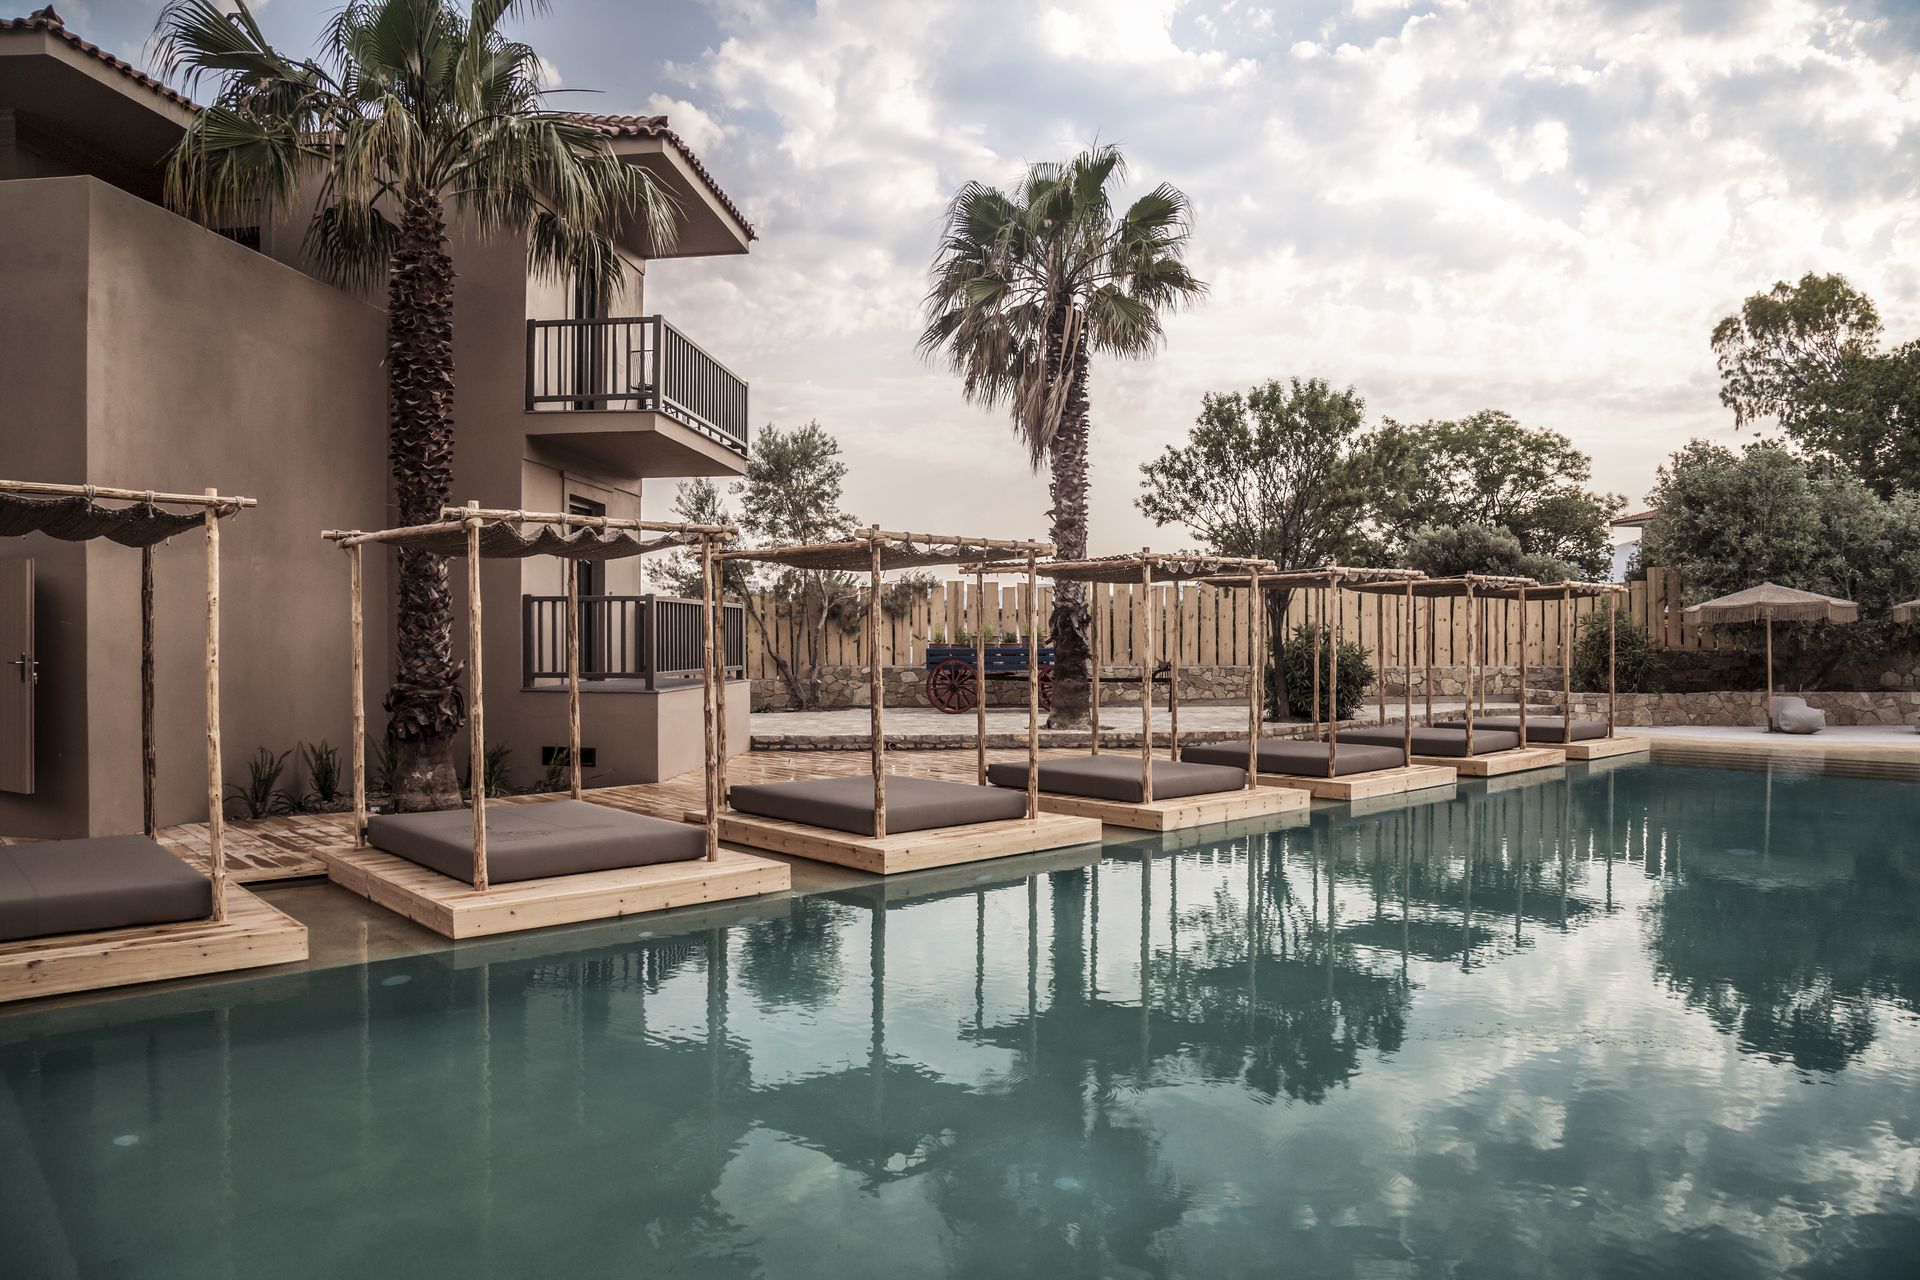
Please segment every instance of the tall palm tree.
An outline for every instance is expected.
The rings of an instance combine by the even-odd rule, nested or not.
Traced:
[[[918,344],[925,355],[941,354],[962,379],[965,397],[978,404],[1007,407],[1034,469],[1049,468],[1051,538],[1063,559],[1086,555],[1088,514],[1089,360],[1093,352],[1140,359],[1157,350],[1163,338],[1162,314],[1200,299],[1208,287],[1192,275],[1183,261],[1190,233],[1188,199],[1164,182],[1115,217],[1111,188],[1125,177],[1125,160],[1116,147],[1095,146],[1062,163],[1036,163],[1012,193],[970,181],[950,201],[925,303],[928,322]],[[1088,714],[1088,612],[1081,584],[1056,583],[1050,626],[1055,662],[1051,726],[1082,726]]]
[[[621,163],[603,134],[574,116],[545,109],[536,51],[501,34],[502,22],[544,8],[539,0],[475,0],[465,14],[441,0],[350,0],[325,28],[318,58],[290,59],[271,46],[244,0],[169,0],[155,30],[163,70],[190,89],[208,79],[216,89],[171,156],[166,183],[170,204],[212,225],[260,221],[311,201],[304,251],[324,273],[347,288],[387,290],[389,459],[402,523],[430,523],[449,499],[453,454],[453,274],[448,233],[449,204],[482,234],[525,234],[531,270],[546,276],[570,275],[610,290],[625,270],[612,238],[622,217],[637,214],[663,244],[674,235],[672,199],[639,168]],[[465,717],[451,645],[451,592],[444,558],[402,549],[398,577],[398,651],[395,680],[386,700],[398,808],[445,808],[460,803],[451,750]]]

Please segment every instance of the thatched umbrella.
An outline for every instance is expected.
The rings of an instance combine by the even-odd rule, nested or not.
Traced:
[[[1850,623],[1858,620],[1858,606],[1854,602],[1765,582],[1755,587],[1692,606],[1684,611],[1690,621],[1712,626],[1765,620],[1766,625],[1767,707],[1769,729],[1773,724],[1774,702],[1773,655],[1773,624],[1775,620]]]
[[[1920,622],[1920,598],[1893,605],[1891,610],[1892,620],[1896,623],[1907,623]]]

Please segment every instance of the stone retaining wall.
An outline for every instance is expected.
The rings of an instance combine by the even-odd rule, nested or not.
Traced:
[[[1722,726],[1759,725],[1765,723],[1765,693],[1744,691],[1715,691],[1688,693],[1622,694],[1618,696],[1618,723],[1636,726]],[[1871,692],[1815,692],[1794,694],[1825,713],[1828,725],[1912,725],[1920,711],[1920,691],[1875,691]],[[1576,695],[1577,703],[1590,714],[1604,715],[1606,696]]]

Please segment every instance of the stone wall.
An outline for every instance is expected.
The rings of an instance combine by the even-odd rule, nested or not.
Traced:
[[[1688,693],[1623,694],[1618,697],[1618,722],[1638,726],[1718,726],[1759,725],[1765,723],[1765,693],[1744,691],[1713,691]],[[1810,707],[1825,711],[1828,725],[1912,725],[1920,711],[1920,692],[1891,690],[1866,692],[1812,692],[1793,695],[1804,698]],[[1605,697],[1589,698],[1582,699],[1595,713],[1604,713]]]

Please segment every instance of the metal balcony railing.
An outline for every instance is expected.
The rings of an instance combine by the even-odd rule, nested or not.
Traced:
[[[582,682],[633,681],[653,690],[660,679],[698,679],[704,668],[703,608],[700,600],[652,595],[636,596],[584,596],[579,599]],[[523,687],[566,679],[566,596],[527,595],[523,597]],[[745,611],[740,604],[723,605],[724,668],[729,678],[745,678]]]
[[[748,385],[660,316],[579,320],[528,320],[526,364],[526,406],[527,410],[645,410],[659,412],[744,454],[748,447]]]

